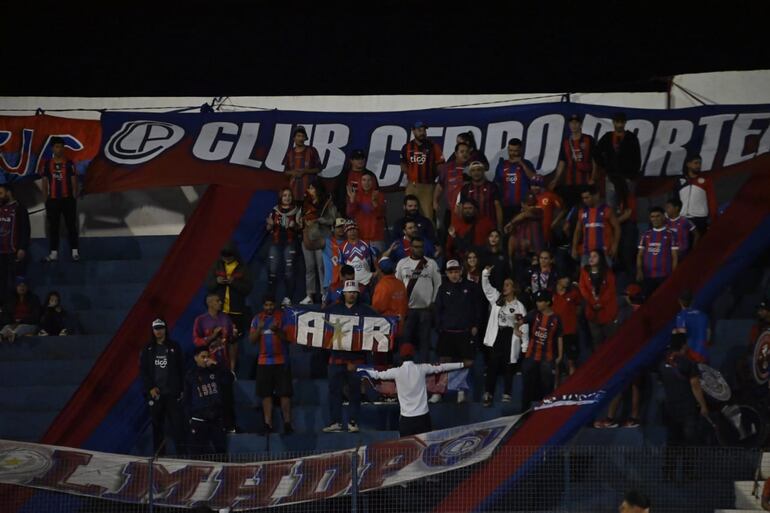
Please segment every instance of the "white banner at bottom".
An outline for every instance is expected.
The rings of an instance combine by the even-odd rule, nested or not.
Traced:
[[[137,457],[38,444],[0,440],[0,483],[10,484],[128,503],[141,504],[148,502],[151,480],[154,505],[188,508],[203,504],[215,509],[230,508],[235,511],[289,504],[342,496],[351,492],[354,449],[293,459],[236,464],[162,458],[155,461],[151,471],[149,461]],[[487,460],[521,416],[514,416],[378,443],[358,449],[358,487],[362,492],[395,485],[460,468]]]

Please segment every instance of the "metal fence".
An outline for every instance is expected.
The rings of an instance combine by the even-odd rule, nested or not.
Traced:
[[[255,467],[246,466],[222,482],[215,495],[196,502],[191,500],[184,509],[167,507],[169,497],[191,493],[202,479],[199,473],[188,473],[185,480],[170,481],[167,475],[153,474],[151,465],[143,475],[144,483],[136,483],[121,491],[123,499],[143,504],[93,498],[8,485],[0,488],[0,511],[96,513],[207,511],[227,511],[234,504],[234,510],[255,511],[269,508],[277,513],[344,512],[367,513],[456,512],[469,510],[469,495],[457,496],[458,485],[471,477],[492,483],[506,482],[497,494],[485,496],[484,510],[504,512],[615,512],[625,492],[634,488],[650,497],[655,512],[712,512],[716,509],[731,509],[752,501],[762,488],[761,451],[732,448],[699,448],[672,450],[656,447],[595,447],[573,446],[548,448],[500,447],[494,459],[456,470],[411,480],[401,452],[379,455],[377,461],[367,461],[357,451],[342,452],[332,466],[327,459],[304,459],[301,470],[290,461],[308,453],[273,455],[235,454],[202,458],[200,464],[213,461],[239,463],[287,461],[280,472],[253,471]],[[408,482],[387,486],[388,469],[398,469],[399,476],[406,474]],[[526,461],[526,471],[513,480],[508,480],[512,465]],[[286,505],[273,505],[280,497],[302,497],[304,502]],[[371,465],[385,471],[372,478]],[[744,482],[743,493],[735,482]]]

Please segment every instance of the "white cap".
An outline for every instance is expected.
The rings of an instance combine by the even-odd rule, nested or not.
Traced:
[[[355,280],[348,280],[344,282],[343,293],[346,292],[356,292],[356,293],[360,292],[358,284],[359,283]]]
[[[449,260],[446,265],[446,269],[447,271],[457,269],[463,269],[458,261],[459,260],[452,259],[454,260]]]

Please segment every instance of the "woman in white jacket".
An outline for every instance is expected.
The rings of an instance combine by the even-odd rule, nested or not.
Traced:
[[[488,266],[482,271],[481,282],[484,293],[491,306],[489,318],[483,342],[485,346],[492,348],[487,361],[485,384],[485,392],[483,396],[483,403],[485,407],[491,406],[497,382],[498,376],[503,373],[504,379],[503,402],[510,402],[514,373],[516,365],[519,361],[521,353],[526,351],[529,339],[528,332],[528,326],[522,322],[527,313],[525,307],[517,298],[518,286],[512,278],[506,278],[503,283],[502,294],[490,284],[490,277],[492,266]],[[514,328],[520,324],[521,336],[516,335]]]

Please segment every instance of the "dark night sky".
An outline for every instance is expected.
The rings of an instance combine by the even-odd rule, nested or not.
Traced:
[[[50,10],[28,1],[13,2],[3,15],[1,95],[144,96],[224,95],[501,93],[665,90],[665,76],[689,72],[770,68],[769,30],[765,17],[738,4],[695,4],[699,11],[672,12],[672,8],[648,7],[635,11],[611,9],[586,11],[591,2],[572,2],[562,9],[549,2],[540,2],[541,7],[523,8],[473,2],[474,10],[457,11],[442,2],[357,2],[354,12],[321,1],[306,5],[284,2],[157,2],[141,6],[134,2],[104,2],[110,6],[74,8],[67,1]],[[263,3],[280,3],[287,7],[256,8]]]

